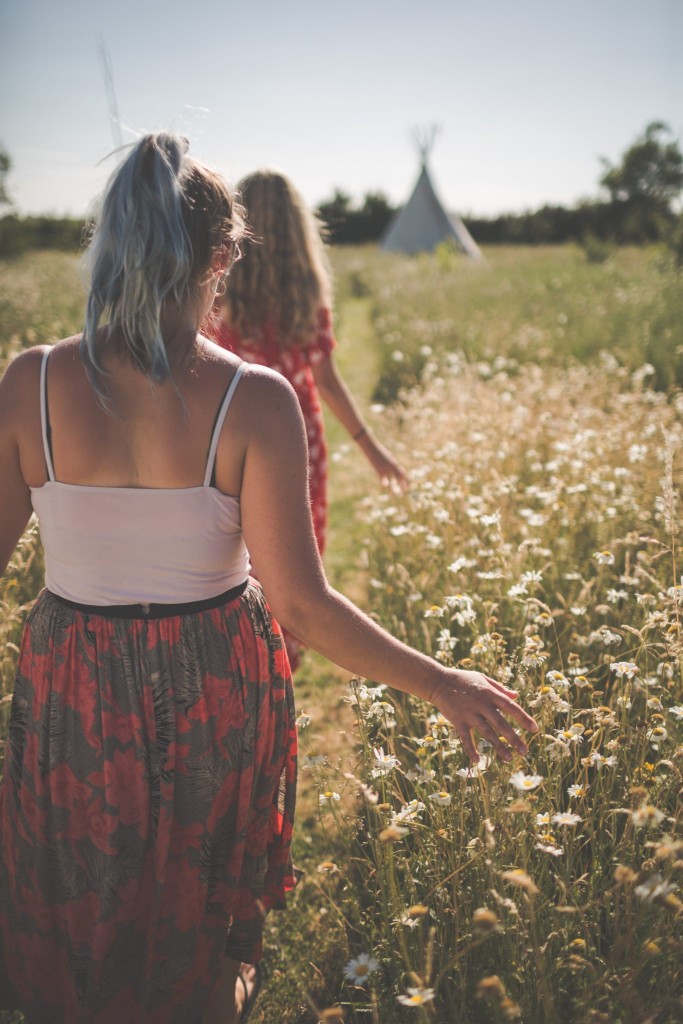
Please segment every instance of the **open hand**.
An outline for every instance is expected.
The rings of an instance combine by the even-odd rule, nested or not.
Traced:
[[[511,760],[513,751],[526,755],[527,745],[503,716],[509,716],[526,730],[536,732],[539,725],[515,702],[517,693],[490,677],[475,671],[444,669],[443,674],[432,690],[429,699],[453,725],[461,740],[465,751],[473,762],[478,762],[480,757],[474,736],[475,732],[492,745],[495,753],[505,761]]]
[[[371,449],[366,452],[367,457],[384,486],[390,487],[396,493],[404,493],[408,486],[408,479],[404,470],[385,447],[375,442]]]

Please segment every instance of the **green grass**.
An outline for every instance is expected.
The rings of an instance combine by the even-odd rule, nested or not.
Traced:
[[[683,385],[683,292],[680,274],[670,253],[663,250],[616,249],[606,263],[590,263],[580,247],[492,247],[486,250],[486,262],[474,264],[452,254],[447,260],[427,255],[411,259],[364,249],[352,256],[339,254],[350,288],[364,290],[372,297],[374,326],[381,345],[380,374],[376,391],[377,401],[393,400],[402,386],[413,386],[434,352],[456,354],[469,364],[505,362],[510,366],[528,363],[566,368],[574,363],[596,362],[608,355],[629,373],[651,363],[655,387],[662,389]]]
[[[52,342],[81,330],[84,317],[85,291],[79,275],[81,262],[80,257],[66,253],[36,252],[11,261],[0,261],[0,367],[10,354],[31,345]]]

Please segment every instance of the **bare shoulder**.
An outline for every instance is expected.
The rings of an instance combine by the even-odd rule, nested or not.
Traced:
[[[0,382],[0,417],[5,424],[18,414],[23,419],[29,409],[38,408],[40,375],[43,358],[47,351],[54,352],[58,350],[68,357],[69,352],[72,358],[78,358],[78,336],[58,342],[55,346],[41,345],[35,346],[20,353],[11,360]]]
[[[80,351],[81,335],[79,334],[60,340],[52,346],[51,360],[55,355],[61,361],[76,361],[80,362]]]
[[[10,362],[0,382],[0,417],[5,421],[7,416],[12,415],[14,411],[24,406],[29,396],[33,394],[38,395],[40,372],[43,357],[49,346],[45,345],[30,348],[16,355]]]
[[[268,367],[250,363],[245,363],[240,388],[242,395],[257,407],[259,416],[267,415],[271,409],[277,414],[288,410],[298,412],[300,411],[299,401],[291,384],[282,374]]]
[[[231,367],[234,371],[242,367],[242,380],[239,387],[240,392],[248,392],[251,398],[258,399],[261,395],[272,396],[284,386],[284,390],[296,397],[292,387],[281,374],[265,366],[244,360],[234,353],[221,347],[206,337],[202,337],[202,344],[200,352],[201,365],[203,370],[213,374],[217,368],[224,368]]]
[[[251,440],[257,439],[277,445],[291,443],[294,436],[305,433],[299,401],[292,386],[282,375],[267,367],[246,362],[243,366],[243,373],[234,397],[235,419],[241,424],[245,434]]]
[[[19,353],[12,358],[4,375],[11,374],[11,378],[17,383],[26,377],[30,380],[37,373],[39,374],[43,358],[46,352],[50,351],[52,361],[59,352],[58,358],[64,358],[79,359],[80,334],[59,341],[51,345],[44,344],[31,347]]]

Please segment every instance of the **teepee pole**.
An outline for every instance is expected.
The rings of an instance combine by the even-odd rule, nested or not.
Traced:
[[[413,141],[418,151],[421,163],[424,167],[426,165],[436,140],[441,130],[441,126],[437,123],[431,123],[433,124],[416,126],[411,131]]]

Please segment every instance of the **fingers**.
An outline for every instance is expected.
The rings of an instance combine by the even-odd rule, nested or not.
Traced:
[[[534,733],[538,731],[538,726],[534,719],[529,715],[517,704],[502,694],[497,694],[493,693],[492,698],[497,709],[515,720],[525,729]]]
[[[383,471],[379,471],[380,479],[383,486],[389,488],[393,493],[398,495],[404,493],[408,487],[408,482],[406,474],[398,466],[390,466]]]
[[[518,695],[518,692],[507,687],[495,679],[486,675],[485,676],[487,682],[495,688],[513,700],[517,699]]]
[[[525,755],[528,751],[528,746],[522,737],[518,736],[514,729],[496,709],[492,709],[486,716],[480,715],[480,718],[486,721],[487,725],[494,730],[497,738],[501,738],[521,755]]]
[[[528,745],[504,716],[508,716],[524,729],[533,732],[538,732],[538,726],[534,719],[516,703],[517,694],[493,679],[477,672],[458,672],[454,687],[444,680],[445,684],[438,695],[435,690],[431,698],[451,722],[460,737],[467,756],[475,763],[479,757],[473,738],[473,729],[477,730],[493,747],[497,755],[507,761],[511,759],[512,751],[524,756],[528,751]]]
[[[404,492],[408,489],[409,483],[407,475],[401,467],[397,467],[395,474],[395,480],[399,488]]]
[[[488,741],[492,746],[496,754],[504,761],[510,761],[512,758],[512,753],[508,747],[502,742],[499,735],[487,720],[480,715],[477,721],[477,727],[482,737]]]
[[[460,727],[456,727],[462,743],[465,752],[472,762],[478,763],[480,756],[473,739],[472,728],[461,726]]]

